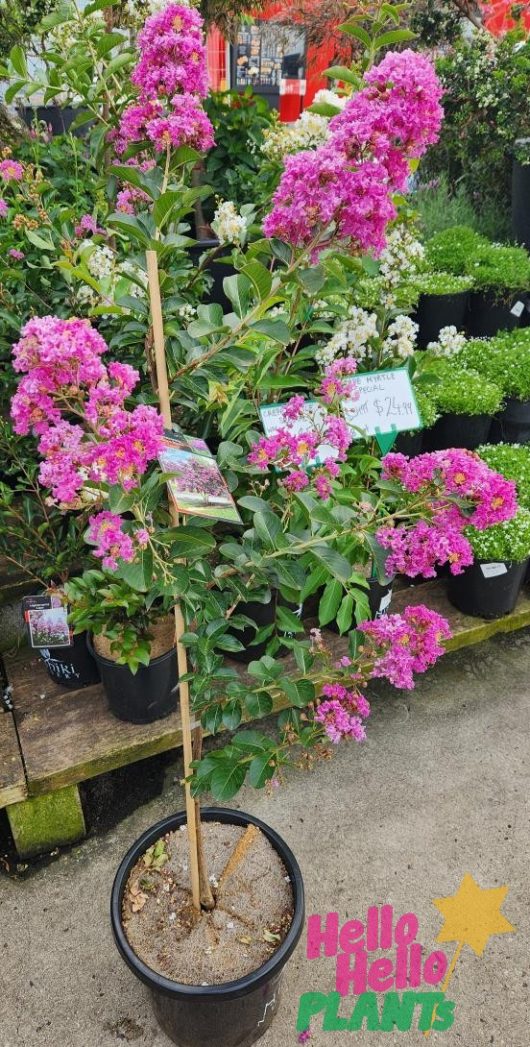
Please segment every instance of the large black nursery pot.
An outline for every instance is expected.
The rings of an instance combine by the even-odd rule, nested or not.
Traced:
[[[224,293],[223,282],[226,277],[236,275],[237,271],[233,266],[224,262],[218,262],[217,259],[229,253],[229,248],[222,248],[216,257],[211,260],[206,267],[213,278],[213,283],[208,295],[209,302],[221,305],[224,312],[233,312],[233,307],[230,301]],[[202,255],[207,252],[220,247],[219,241],[215,238],[202,239],[189,247],[188,251],[194,266],[198,266]]]
[[[132,868],[149,847],[162,837],[185,823],[185,813],[181,812],[159,822],[141,836],[131,848],[120,865],[112,888],[111,909],[111,924],[117,948],[133,974],[148,987],[155,1015],[163,1031],[177,1047],[249,1047],[268,1030],[277,1011],[282,973],[300,938],[304,923],[304,888],[300,868],[290,849],[273,829],[249,814],[224,808],[210,808],[202,811],[202,820],[246,826],[253,824],[266,836],[281,858],[292,885],[294,900],[293,922],[284,941],[274,955],[262,966],[243,978],[213,986],[186,985],[172,981],[151,970],[133,952],[124,933],[121,916],[124,891]]]
[[[394,579],[384,584],[379,582],[377,578],[367,578],[368,590],[367,589],[370,613],[370,620],[376,620],[388,614],[392,598]],[[325,627],[338,635],[339,629],[336,621],[332,621]]]
[[[79,114],[89,112],[76,107],[66,106],[46,105],[48,106],[22,106],[22,117],[27,126],[32,127],[35,121],[42,122],[50,129],[53,136],[61,135],[70,131],[72,124]],[[87,134],[88,123],[72,130],[76,137],[82,137]]]
[[[258,644],[252,644],[257,630],[248,624],[243,630],[235,629],[229,631],[230,635],[237,639],[243,644],[244,650],[233,652],[228,652],[230,658],[247,665],[252,661],[260,659],[266,652],[267,646],[270,638]],[[273,594],[269,603],[263,603],[256,601],[240,602],[235,613],[248,617],[254,621],[258,629],[273,625],[276,618],[276,594]]]
[[[97,663],[88,648],[86,633],[74,635],[74,643],[72,647],[56,648],[40,648],[39,653],[49,675],[57,684],[68,689],[77,690],[98,683],[100,679],[100,675]]]
[[[487,443],[491,425],[491,416],[483,414],[479,415],[461,415],[449,413],[439,418],[426,435],[426,441],[429,451],[436,451],[451,448],[462,448],[474,451],[480,444]]]
[[[530,251],[530,165],[524,165],[514,159],[512,171],[512,226],[515,240]]]
[[[510,398],[505,401],[504,409],[495,416],[492,425],[492,438],[494,442],[500,442],[526,444],[530,442],[530,401],[523,401]]]
[[[476,561],[460,575],[450,576],[448,586],[448,597],[451,604],[464,614],[489,620],[500,618],[513,612],[527,569],[528,559],[520,563]]]
[[[466,333],[471,337],[494,337],[499,331],[517,329],[521,324],[521,318],[524,312],[525,293],[515,294],[507,301],[500,301],[493,292],[480,292],[471,292],[469,299],[469,305],[466,322]]]
[[[87,636],[87,646],[99,669],[110,712],[119,720],[137,724],[147,724],[166,717],[176,710],[178,694],[177,656],[175,648],[155,658],[146,666],[141,665],[134,675],[127,665],[120,665],[116,662],[101,655],[94,648],[91,636]]]
[[[417,456],[422,453],[424,441],[424,436],[425,430],[420,430],[408,432],[400,432],[392,449],[396,452],[404,454],[411,458]]]
[[[417,345],[419,349],[425,349],[430,342],[437,341],[441,330],[445,327],[455,325],[459,331],[463,328],[465,316],[469,300],[469,290],[443,295],[421,294],[414,319],[419,326]]]

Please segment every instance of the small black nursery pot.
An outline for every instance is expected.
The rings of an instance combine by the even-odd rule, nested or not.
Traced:
[[[209,261],[206,267],[213,279],[213,283],[208,295],[209,302],[221,305],[224,312],[231,312],[233,307],[223,290],[223,282],[226,276],[236,275],[236,270],[232,265],[225,262],[218,262],[217,259],[229,253],[228,249],[220,246],[219,242],[216,238],[199,240],[196,244],[189,246],[188,251],[194,266],[198,267],[202,254],[216,249],[218,254]]]
[[[395,451],[406,455],[411,458],[417,456],[422,453],[425,431],[420,429],[412,432],[401,432],[399,433],[394,446]]]
[[[94,658],[87,647],[86,633],[75,635],[73,646],[61,648],[39,648],[39,654],[51,679],[61,686],[73,690],[80,689],[98,683],[100,679],[99,669]]]
[[[508,302],[499,301],[493,292],[471,292],[469,300],[469,307],[466,322],[466,332],[471,337],[493,337],[499,332],[505,330],[513,330],[521,325],[521,317],[524,311],[524,293],[514,295]],[[519,310],[517,303],[521,303],[522,308]]]
[[[99,669],[103,686],[108,702],[109,709],[114,716],[123,721],[138,724],[147,724],[166,717],[177,709],[178,687],[177,657],[175,648],[155,658],[146,666],[141,665],[134,675],[127,665],[121,665],[97,653],[94,648],[91,637],[87,637],[87,646]]]
[[[441,330],[445,327],[453,325],[459,330],[463,328],[465,316],[469,300],[469,291],[466,291],[443,295],[421,294],[414,319],[419,326],[418,337],[418,349],[425,349],[429,343],[437,341]]]
[[[504,409],[495,416],[492,425],[492,438],[494,442],[500,442],[526,444],[530,442],[530,401],[523,401],[510,398],[505,401]]]
[[[118,870],[112,890],[111,907],[111,922],[116,945],[122,957],[134,975],[148,987],[155,1015],[162,1030],[177,1047],[250,1047],[269,1029],[278,1008],[281,977],[284,969],[300,938],[304,922],[304,889],[301,871],[294,855],[279,835],[263,822],[243,812],[222,808],[210,808],[202,811],[202,820],[243,826],[254,825],[265,835],[281,858],[292,885],[294,901],[293,921],[285,939],[273,956],[261,967],[240,979],[217,985],[188,985],[175,982],[158,974],[141,961],[133,951],[124,932],[122,921],[122,906],[124,893],[131,870],[148,848],[166,834],[185,824],[185,813],[176,814],[158,823],[142,835],[127,853]]]
[[[491,425],[491,417],[485,414],[477,415],[461,415],[449,413],[440,417],[426,435],[426,443],[430,451],[444,450],[448,448],[462,448],[470,450],[474,450],[483,443],[487,443]]]
[[[488,620],[498,619],[510,613],[514,610],[527,568],[528,560],[519,563],[509,562],[493,562],[477,561],[460,575],[450,576],[448,584],[448,597],[452,605],[465,614]]]
[[[514,160],[512,172],[512,225],[515,241],[530,250],[530,165]]]

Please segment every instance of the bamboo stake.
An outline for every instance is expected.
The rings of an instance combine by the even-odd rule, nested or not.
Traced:
[[[156,251],[147,251],[146,253],[155,354],[158,394],[161,411],[166,427],[170,430],[172,423],[170,398],[165,349],[165,344],[157,256]],[[187,654],[186,649],[181,641],[185,626],[180,604],[176,603],[174,608],[175,624],[175,635],[178,667],[184,762],[184,775],[187,780],[192,772],[191,764],[193,757],[192,737],[188,683],[182,679],[188,673]],[[185,780],[185,794],[192,894],[194,907],[199,913],[201,906],[201,899],[196,805],[191,793],[190,782]],[[179,523],[179,516],[174,506],[170,504],[172,522],[176,527]]]

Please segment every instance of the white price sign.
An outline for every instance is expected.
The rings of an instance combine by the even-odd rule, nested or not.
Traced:
[[[343,402],[344,418],[351,427],[355,438],[360,439],[365,436],[415,430],[423,427],[409,374],[405,368],[354,375],[348,378],[356,388],[359,394],[357,399]]]

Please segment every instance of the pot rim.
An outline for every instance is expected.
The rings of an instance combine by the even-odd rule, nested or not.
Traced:
[[[95,649],[92,640],[93,634],[86,630],[86,642],[90,653],[95,660],[102,663],[107,666],[125,670],[129,669],[128,665],[121,664],[98,653]],[[148,669],[161,663],[172,655],[176,657],[176,646],[174,646],[166,652],[151,660],[147,666],[142,665],[139,669]]]
[[[241,978],[216,985],[189,985],[174,981],[154,971],[138,957],[130,945],[124,932],[121,915],[122,900],[129,873],[140,856],[163,835],[186,822],[186,811],[178,812],[158,822],[140,836],[128,851],[120,864],[112,886],[110,911],[113,936],[120,955],[132,972],[152,990],[183,1000],[204,1000],[213,1001],[242,997],[269,981],[283,968],[294,951],[302,933],[305,915],[304,887],[300,867],[292,851],[275,830],[254,816],[241,811],[223,807],[203,809],[201,813],[202,820],[247,826],[254,825],[264,834],[280,856],[285,866],[293,888],[294,910],[292,924],[282,944],[265,964]]]

